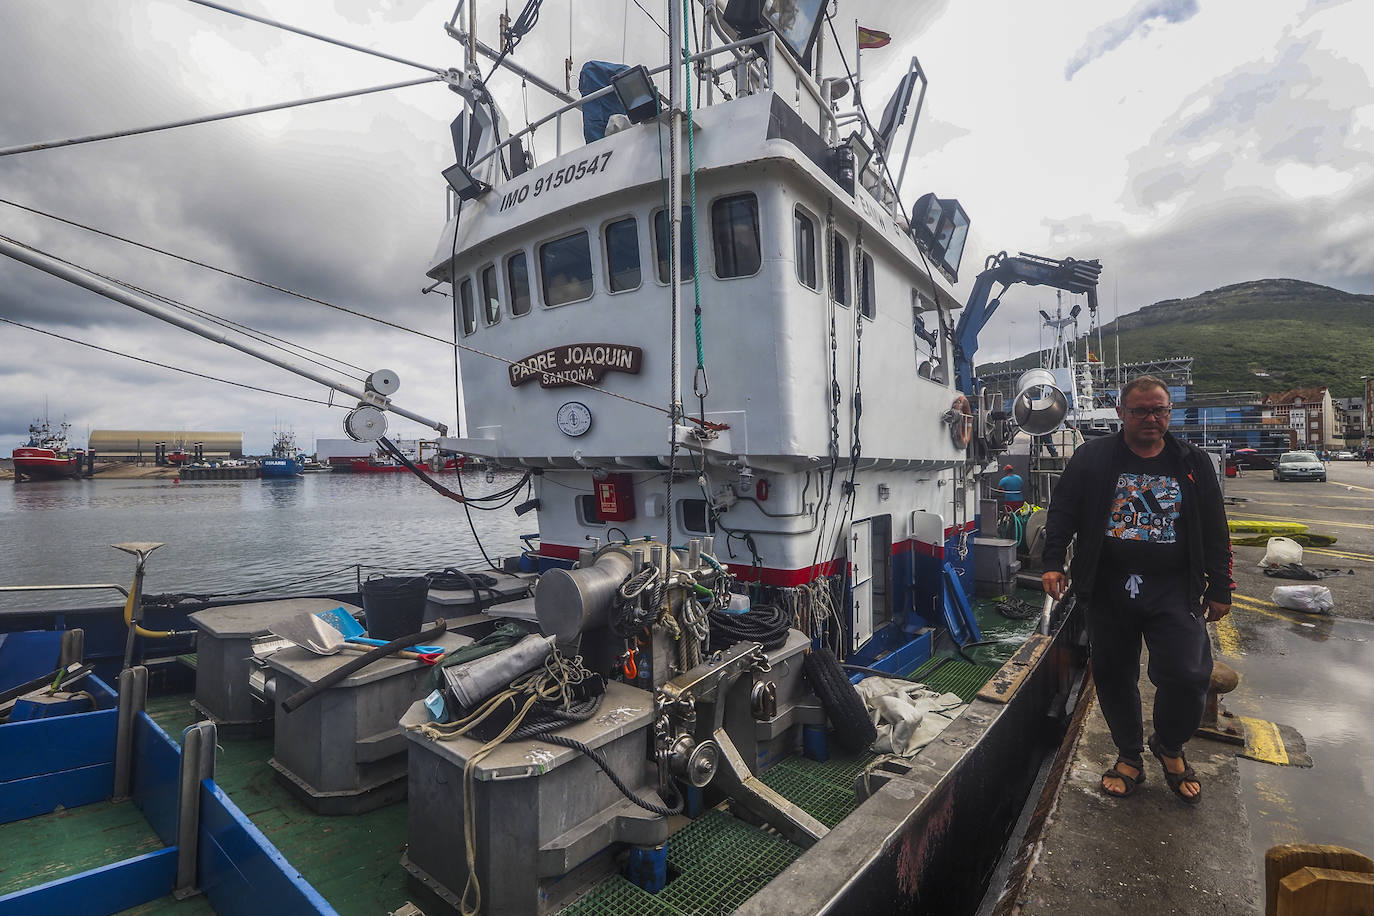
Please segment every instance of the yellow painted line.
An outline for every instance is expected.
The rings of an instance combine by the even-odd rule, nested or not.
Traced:
[[[1247,611],[1287,622],[1312,623],[1306,618],[1313,616],[1290,611],[1270,602],[1238,595],[1233,593],[1232,599],[1234,607],[1238,607]],[[1220,630],[1218,636],[1220,640]]]
[[[1374,488],[1372,488],[1350,484],[1342,484],[1338,481],[1336,481],[1337,484],[1353,489],[1365,492],[1374,493]]]
[[[1269,516],[1248,514],[1231,516],[1238,520],[1297,522],[1311,526],[1332,526],[1374,530],[1374,524],[1367,524],[1321,520],[1301,520],[1277,516]]]
[[[1374,556],[1350,551],[1341,551],[1328,548],[1308,547],[1304,549],[1305,553],[1313,553],[1324,556],[1363,562],[1374,562]]]
[[[1279,765],[1289,765],[1289,758],[1275,723],[1264,720],[1241,716],[1236,716],[1245,727],[1247,756],[1259,761]]]
[[[1230,615],[1217,621],[1215,625],[1217,637],[1218,647],[1223,654],[1234,657],[1241,656],[1241,643],[1240,636],[1231,620]]]

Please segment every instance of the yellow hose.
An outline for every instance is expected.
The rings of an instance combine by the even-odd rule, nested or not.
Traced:
[[[134,626],[136,634],[141,637],[158,639],[172,637],[175,631],[165,630],[150,630],[133,623],[133,611],[135,599],[138,592],[137,581],[134,587],[129,592],[124,609],[124,620],[127,626]]]

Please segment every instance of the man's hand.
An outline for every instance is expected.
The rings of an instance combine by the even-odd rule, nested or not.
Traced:
[[[1206,618],[1207,622],[1215,622],[1220,620],[1226,616],[1230,611],[1230,604],[1211,600],[1210,599],[1205,602],[1206,606]]]
[[[1065,589],[1065,576],[1063,572],[1048,571],[1042,574],[1042,585],[1045,592],[1047,594],[1057,601],[1062,599]]]

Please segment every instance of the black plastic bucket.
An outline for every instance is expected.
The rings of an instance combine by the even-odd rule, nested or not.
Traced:
[[[373,638],[390,640],[416,633],[421,629],[426,605],[429,582],[425,576],[405,577],[388,577],[378,576],[364,581],[362,588],[362,599],[368,635]]]

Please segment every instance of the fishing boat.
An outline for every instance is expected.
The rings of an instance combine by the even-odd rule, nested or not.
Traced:
[[[491,605],[445,634],[416,631],[454,654],[510,625],[527,636],[497,653],[498,698],[529,698],[495,733],[468,729],[493,712],[452,667],[427,680],[421,659],[386,660],[386,671],[333,686],[391,691],[345,705],[395,714],[382,723],[341,725],[308,705],[341,663],[313,658],[303,644],[268,646],[261,607],[184,620],[126,605],[121,702],[139,662],[171,657],[193,632],[201,671],[218,654],[217,678],[264,709],[275,732],[271,766],[298,802],[338,824],[406,796],[404,855],[376,864],[426,913],[918,912],[971,913],[982,898],[1040,768],[1063,740],[1082,680],[1081,622],[1071,608],[1044,609],[1004,665],[968,662],[982,634],[972,601],[985,546],[978,486],[1013,437],[1012,412],[970,374],[978,333],[997,306],[985,296],[993,281],[1095,286],[1097,262],[1040,260],[1032,273],[1007,278],[1005,255],[987,259],[976,285],[983,297],[961,315],[955,293],[970,220],[956,199],[928,193],[909,203],[900,192],[927,77],[914,57],[879,122],[840,104],[857,83],[848,65],[821,70],[825,3],[788,4],[710,3],[695,9],[704,46],[688,48],[682,9],[670,7],[668,63],[587,63],[574,98],[509,59],[535,16],[503,26],[499,53],[479,42],[471,3],[448,24],[466,60],[442,76],[465,104],[451,128],[456,161],[445,173],[453,204],[427,273],[454,296],[463,398],[457,430],[401,408],[398,373],[378,369],[362,388],[327,382],[359,400],[345,426],[351,438],[384,446],[388,412],[434,427],[440,450],[522,473],[517,484],[486,494],[442,492],[471,506],[509,503],[528,485],[534,494],[515,510],[537,512],[538,543],[523,560],[539,574],[533,596]],[[186,862],[194,828],[177,840],[178,893],[198,886],[225,913],[268,903],[291,912],[345,912],[349,891],[325,899],[290,873],[293,860],[240,825],[202,873]],[[886,720],[890,753],[874,753],[875,726],[855,685],[876,676],[965,679],[932,738],[915,749],[891,737],[915,719]],[[484,54],[560,99],[555,113],[513,132],[479,74]],[[536,163],[536,130],[580,112],[584,143]],[[182,781],[194,785],[217,738],[193,727],[182,753]],[[80,273],[4,243],[3,252],[96,290]],[[159,304],[120,290],[111,297],[157,315]],[[1032,403],[1028,431],[1063,418]],[[264,858],[277,869],[256,884]],[[845,51],[831,26],[832,57]]]
[[[45,418],[29,425],[29,437],[25,444],[12,450],[12,458],[16,482],[28,480],[49,480],[75,478],[81,476],[84,450],[70,448],[67,438],[69,423],[62,422],[55,431]]]
[[[271,451],[271,455],[260,460],[262,478],[291,478],[301,476],[304,472],[304,463],[299,456],[293,433],[289,431],[277,431]]]

